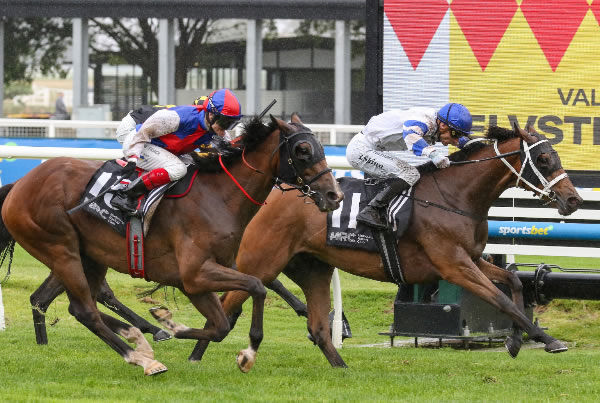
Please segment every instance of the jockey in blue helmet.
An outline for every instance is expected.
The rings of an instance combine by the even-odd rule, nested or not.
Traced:
[[[181,157],[202,145],[209,143],[215,135],[230,141],[228,131],[242,116],[241,104],[235,94],[230,89],[221,89],[212,92],[209,96],[196,99],[193,105],[173,106],[144,106],[130,112],[122,121],[117,130],[117,139],[123,143],[123,153],[128,162],[123,168],[123,177],[128,178],[136,167],[149,171],[133,181],[123,190],[117,192],[111,202],[113,206],[130,213],[135,213],[137,209],[137,198],[148,191],[183,177],[187,171],[187,166]]]
[[[429,157],[438,168],[447,168],[451,163],[444,154],[432,145],[438,140],[445,146],[451,144],[461,149],[468,142],[472,124],[471,114],[465,106],[457,103],[448,103],[438,110],[431,108],[417,107],[401,110],[391,110],[372,117],[362,131],[353,137],[347,147],[346,155],[348,160],[353,167],[361,170],[372,177],[394,179],[357,215],[357,221],[378,229],[387,229],[387,222],[382,216],[390,201],[401,192],[413,186],[420,178],[418,170],[399,156],[397,151],[409,150],[417,156]]]

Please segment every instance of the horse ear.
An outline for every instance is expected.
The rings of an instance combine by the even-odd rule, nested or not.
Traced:
[[[528,133],[525,130],[521,129],[518,123],[519,122],[513,122],[513,127],[515,134],[520,135],[518,136],[522,137]]]
[[[530,125],[525,126],[527,130],[525,130],[520,128],[517,122],[514,122],[513,125],[516,136],[517,135],[527,142],[529,143],[536,140],[535,139],[531,134],[530,135],[532,129]]]
[[[527,133],[532,134],[537,133],[535,129],[534,128],[533,124],[529,123],[527,123],[526,127],[525,125],[525,130]]]
[[[272,115],[270,115],[271,120],[279,127],[279,129],[285,133],[289,133],[294,131],[293,127],[289,125],[285,122],[282,120],[277,118]]]
[[[290,119],[290,122],[295,123],[302,124],[303,126],[303,123],[298,112],[292,112]]]

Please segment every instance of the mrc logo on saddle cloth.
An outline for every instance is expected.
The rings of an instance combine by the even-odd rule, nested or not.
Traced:
[[[327,220],[327,245],[345,248],[360,249],[372,252],[378,252],[378,247],[373,237],[371,228],[356,221],[356,216],[369,202],[374,196],[386,186],[386,179],[370,179],[364,180],[347,177],[337,179],[345,196],[340,206],[337,210],[328,213]],[[408,191],[401,194],[392,200],[387,211],[387,219],[391,230],[397,238],[403,234],[408,226],[412,211],[413,201],[411,196],[415,188],[411,187]]]
[[[91,202],[83,207],[84,210],[109,224],[115,231],[125,237],[128,232],[127,225],[130,217],[122,211],[112,206],[110,202],[114,193],[107,189],[122,179],[133,179],[131,178],[121,178],[122,165],[126,162],[119,160],[111,160],[104,163],[92,177],[88,183],[82,196],[81,204],[85,204],[104,192],[103,196]],[[173,198],[182,197],[188,193],[194,178],[198,171],[195,166],[189,165],[187,174],[181,180],[154,189],[144,196],[139,203],[143,226],[143,232],[147,234],[150,219],[143,219],[151,216],[162,197]],[[141,171],[137,169],[136,176]]]

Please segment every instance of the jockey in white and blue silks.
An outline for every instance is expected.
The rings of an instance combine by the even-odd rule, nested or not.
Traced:
[[[449,159],[432,145],[438,140],[445,146],[451,144],[461,149],[468,141],[472,123],[471,114],[465,106],[455,103],[449,103],[437,111],[433,108],[417,107],[401,110],[391,110],[372,117],[362,131],[355,135],[347,147],[346,156],[351,166],[377,178],[396,178],[357,215],[357,221],[379,229],[387,229],[387,221],[381,217],[389,203],[396,195],[414,185],[420,178],[418,170],[413,166],[400,158],[394,151],[410,150],[417,156],[429,157],[438,168],[447,168],[450,164]]]

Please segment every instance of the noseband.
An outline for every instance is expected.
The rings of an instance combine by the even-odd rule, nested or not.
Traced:
[[[322,176],[333,171],[328,167],[321,171],[311,178],[304,178],[301,173],[306,169],[325,159],[325,155],[322,148],[315,138],[313,133],[309,131],[299,131],[288,136],[280,132],[280,142],[277,148],[272,152],[271,160],[279,149],[280,153],[280,161],[278,174],[274,179],[275,187],[283,191],[298,190],[305,196],[311,197],[313,200],[318,196],[318,192],[312,190],[310,186],[312,184]],[[304,142],[311,144],[312,155],[309,161],[303,161],[296,157],[293,151],[296,146]],[[290,188],[282,188],[282,184],[290,185]]]
[[[567,173],[562,173],[549,182],[536,167],[535,162],[540,154],[545,153],[552,154],[554,151],[546,138],[544,138],[530,145],[524,140],[521,141],[521,149],[520,153],[521,165],[521,171],[517,172],[515,168],[504,158],[500,158],[503,163],[517,176],[516,186],[518,186],[520,181],[526,184],[533,191],[539,194],[540,197],[544,196],[549,197],[551,201],[555,199],[554,193],[551,189],[555,184],[567,176]],[[496,141],[494,144],[494,149],[498,156],[500,154]],[[537,186],[541,184],[544,188],[540,190]],[[558,165],[553,172],[560,168]]]

